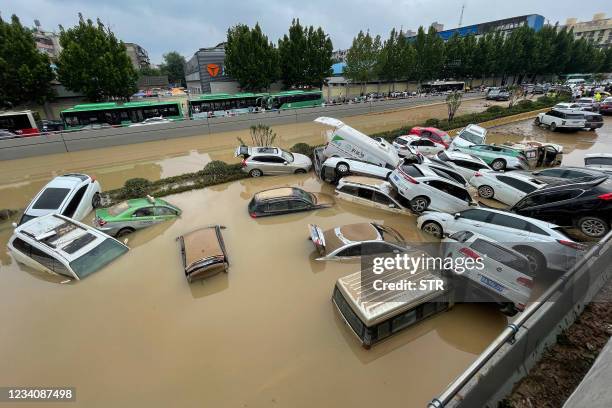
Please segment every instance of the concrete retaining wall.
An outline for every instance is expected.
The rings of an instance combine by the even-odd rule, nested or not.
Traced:
[[[0,141],[0,160],[8,160],[50,154],[67,152],[167,139],[246,129],[255,124],[262,123],[273,126],[311,121],[320,116],[343,117],[419,106],[435,103],[443,103],[445,96],[431,96],[429,97],[380,101],[376,102],[309,108],[225,117],[212,118],[201,120],[192,120],[148,126],[116,128],[70,132],[62,132],[46,135],[5,140]],[[478,93],[467,99],[481,98]]]
[[[447,406],[460,408],[483,407],[493,408],[511,392],[514,384],[526,375],[531,367],[537,362],[546,348],[554,344],[559,333],[573,323],[585,307],[612,275],[612,255],[611,234],[609,234],[598,254],[590,258],[584,266],[566,282],[563,290],[556,294],[550,302],[546,302],[518,331],[513,344],[506,343],[485,365]]]

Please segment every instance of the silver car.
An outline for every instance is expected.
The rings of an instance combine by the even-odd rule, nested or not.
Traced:
[[[234,153],[236,157],[243,156],[242,165],[242,171],[249,174],[252,177],[259,177],[264,175],[297,174],[307,173],[312,166],[312,162],[309,157],[301,154],[288,152],[277,147],[257,147],[239,146]]]

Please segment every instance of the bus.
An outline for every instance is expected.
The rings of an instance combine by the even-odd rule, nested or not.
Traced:
[[[189,114],[192,119],[203,119],[214,116],[227,116],[228,113],[235,114],[247,113],[251,112],[256,108],[262,106],[262,99],[269,95],[265,93],[239,93],[235,94],[219,93],[214,94],[207,94],[199,96],[198,98],[189,100]]]
[[[281,110],[320,106],[324,103],[322,92],[318,90],[312,91],[307,91],[296,90],[292,91],[286,91],[270,95],[262,100],[262,106],[268,110]]]
[[[38,125],[42,122],[38,112],[29,110],[26,111],[0,112],[0,130],[6,130],[19,136],[31,136],[40,134]]]
[[[422,84],[421,87],[424,92],[432,93],[436,93],[452,91],[465,91],[465,82],[459,81],[432,81],[427,83]]]
[[[169,101],[159,102],[147,101],[145,102],[130,102],[119,104],[115,102],[82,104],[76,105],[71,108],[61,111],[60,115],[66,130],[72,130],[85,128],[128,126],[135,123],[139,123],[147,119],[155,117],[161,117],[172,120],[184,120],[181,102],[175,101]]]

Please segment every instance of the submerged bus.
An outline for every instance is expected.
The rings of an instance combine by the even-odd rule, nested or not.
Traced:
[[[129,102],[121,104],[113,102],[103,103],[80,104],[68,109],[61,111],[60,115],[66,130],[74,129],[91,128],[113,126],[113,127],[124,126],[142,122],[147,119],[155,117],[161,117],[172,120],[184,120],[181,102],[176,101],[156,102],[148,101],[144,102]]]
[[[31,136],[39,134],[39,125],[41,122],[38,112],[29,110],[24,111],[0,112],[0,130],[6,130],[18,136]]]

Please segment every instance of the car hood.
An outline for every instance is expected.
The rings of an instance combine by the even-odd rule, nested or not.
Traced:
[[[335,202],[334,198],[330,195],[323,193],[313,193],[316,199],[316,204],[319,205],[323,205],[330,206],[334,204],[335,204]]]
[[[312,165],[312,161],[311,160],[308,156],[301,154],[296,153],[292,153],[294,157],[293,165]]]

